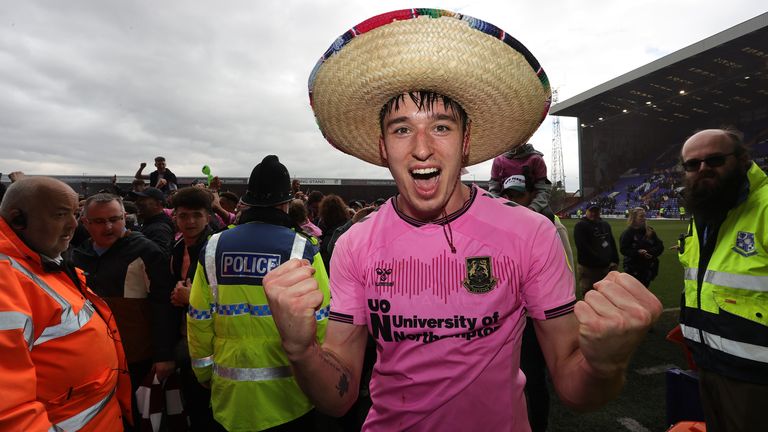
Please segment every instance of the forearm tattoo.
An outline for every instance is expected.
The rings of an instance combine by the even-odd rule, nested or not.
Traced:
[[[325,362],[337,371],[340,375],[338,384],[335,387],[339,394],[339,398],[343,398],[345,394],[349,392],[351,373],[339,360],[334,353],[324,350],[321,357]]]

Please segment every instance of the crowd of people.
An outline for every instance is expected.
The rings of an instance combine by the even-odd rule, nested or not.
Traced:
[[[0,203],[0,379],[6,392],[0,403],[0,430],[252,430],[303,431],[337,427],[346,430],[546,430],[548,398],[544,377],[547,373],[562,402],[577,410],[595,410],[620,394],[632,355],[663,309],[648,287],[662,246],[641,209],[633,210],[620,244],[627,273],[617,273],[618,251],[594,204],[577,227],[575,261],[563,226],[548,206],[549,183],[538,152],[526,142],[542,121],[551,99],[548,79],[534,57],[514,38],[482,21],[439,9],[409,9],[376,16],[340,37],[322,57],[310,76],[310,101],[322,133],[337,149],[390,170],[400,193],[374,206],[301,190],[277,155],[267,155],[253,169],[243,196],[230,195],[217,180],[180,186],[163,157],[154,158],[156,170],[146,176],[142,162],[129,192],[114,186],[80,200],[70,186],[49,177],[25,177],[18,172]],[[702,370],[702,394],[709,431],[742,431],[766,426],[759,409],[766,398],[765,277],[765,213],[768,208],[768,178],[746,155],[738,134],[711,129],[691,136],[681,154],[695,222],[677,246],[686,272],[681,328]],[[464,167],[497,157],[492,177],[497,195],[459,181]],[[445,51],[434,35],[458,52],[454,62],[441,61]],[[574,263],[578,263],[584,300],[576,301]],[[736,259],[717,231],[736,238]],[[325,415],[339,417],[353,415],[334,425]],[[372,67],[382,60],[393,61],[389,68]]]
[[[223,426],[212,416],[210,384],[204,386],[195,374],[193,358],[199,348],[197,332],[187,332],[187,310],[194,301],[193,287],[200,255],[211,236],[226,230],[236,234],[235,226],[251,226],[252,208],[260,203],[225,190],[216,177],[209,184],[196,181],[188,185],[179,185],[161,155],[155,159],[159,174],[152,172],[147,183],[138,173],[129,190],[124,190],[114,180],[112,185],[89,196],[74,195],[76,204],[72,208],[77,221],[65,249],[48,255],[60,255],[62,267],[68,262],[83,272],[85,285],[105,301],[110,311],[101,314],[118,327],[125,360],[124,371],[129,378],[133,424],[137,431],[142,423],[152,423],[152,413],[136,391],[150,386],[154,378],[168,387],[170,381],[181,390],[184,410],[165,413],[184,417],[187,421],[169,430],[186,430],[188,425],[199,431],[265,429],[264,425],[238,414],[236,422],[224,414]],[[312,240],[307,249],[317,248],[320,269],[330,269],[330,259],[334,244],[340,235],[383,203],[383,199],[369,204],[359,200],[347,202],[337,195],[324,195],[318,191],[304,192],[298,179],[290,183],[285,170],[281,203],[287,205],[280,224]],[[28,177],[18,171],[10,175],[15,190],[27,183],[46,185],[56,191],[66,190],[73,194],[71,188],[55,180],[39,177]],[[266,397],[258,401],[258,410],[264,410],[270,400],[275,404],[270,410],[278,413],[282,398]],[[257,181],[260,188],[280,183],[271,170]],[[351,430],[359,429],[362,416],[350,416],[344,424],[353,425]],[[294,411],[304,415],[311,405],[294,405]],[[274,219],[262,215],[256,218],[275,223]],[[36,198],[45,199],[38,191]],[[11,192],[11,202],[17,200]],[[257,239],[261,235],[247,234]],[[119,427],[131,428],[127,423]]]
[[[673,218],[686,219],[685,199],[682,195],[685,185],[685,177],[684,172],[676,162],[667,162],[671,164],[662,168],[633,170],[610,185],[603,185],[602,191],[566,212],[571,216],[581,217],[586,210],[586,206],[596,202],[601,207],[603,214],[628,217],[633,208],[642,208],[646,211],[646,215],[651,218]],[[764,170],[768,170],[768,140],[764,137],[752,143],[753,160],[757,166]],[[763,131],[756,134],[762,136],[767,134]]]

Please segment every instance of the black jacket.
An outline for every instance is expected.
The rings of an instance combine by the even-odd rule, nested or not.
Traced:
[[[157,214],[144,220],[140,230],[144,236],[158,244],[166,255],[170,254],[171,249],[174,241],[175,227],[173,220],[163,212]]]
[[[107,301],[115,316],[129,363],[153,358],[155,362],[173,359],[173,348],[178,337],[179,315],[170,302],[171,286],[168,258],[155,243],[149,240],[139,233],[128,231],[125,236],[115,242],[107,251],[100,255],[94,250],[92,240],[86,242],[74,251],[72,258],[76,266],[85,272],[88,287]]]
[[[650,238],[646,237],[646,231],[645,227],[637,229],[629,226],[622,234],[620,238],[620,251],[624,258],[624,270],[630,273],[635,270],[644,270],[658,265],[658,256],[662,254],[664,249],[663,242],[658,237],[655,231],[651,229],[651,234]],[[650,259],[642,257],[637,251],[644,248],[654,258]]]
[[[164,174],[163,172],[163,177],[166,181],[166,185],[160,188],[163,192],[167,194],[171,189],[171,184],[178,186],[177,179],[174,173],[173,173],[168,169],[166,168]],[[150,173],[150,187],[156,187],[159,179],[159,174],[157,170]]]
[[[593,268],[602,268],[607,267],[612,263],[619,264],[619,259],[615,241],[609,224],[601,219],[594,221],[584,217],[574,226],[574,239],[577,250],[577,263],[583,266]]]

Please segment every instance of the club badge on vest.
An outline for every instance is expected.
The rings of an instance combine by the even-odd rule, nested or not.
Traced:
[[[281,256],[277,254],[238,252],[223,252],[221,258],[221,276],[226,277],[263,278],[268,272],[281,264]]]
[[[466,257],[466,278],[463,282],[463,286],[471,293],[476,294],[481,294],[486,293],[494,289],[497,283],[497,279],[493,277],[491,257]]]
[[[757,254],[755,243],[754,233],[748,232],[740,231],[737,233],[736,244],[732,249],[735,252],[745,257],[752,256]]]

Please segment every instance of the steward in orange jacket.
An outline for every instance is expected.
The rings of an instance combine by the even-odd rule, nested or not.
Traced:
[[[0,354],[0,388],[4,389],[0,401],[0,431],[123,431],[123,417],[130,419],[130,385],[125,358],[116,325],[107,304],[86,287],[83,273],[64,263],[60,254],[66,250],[76,226],[77,196],[69,186],[51,178],[27,177],[10,186],[0,206]]]

